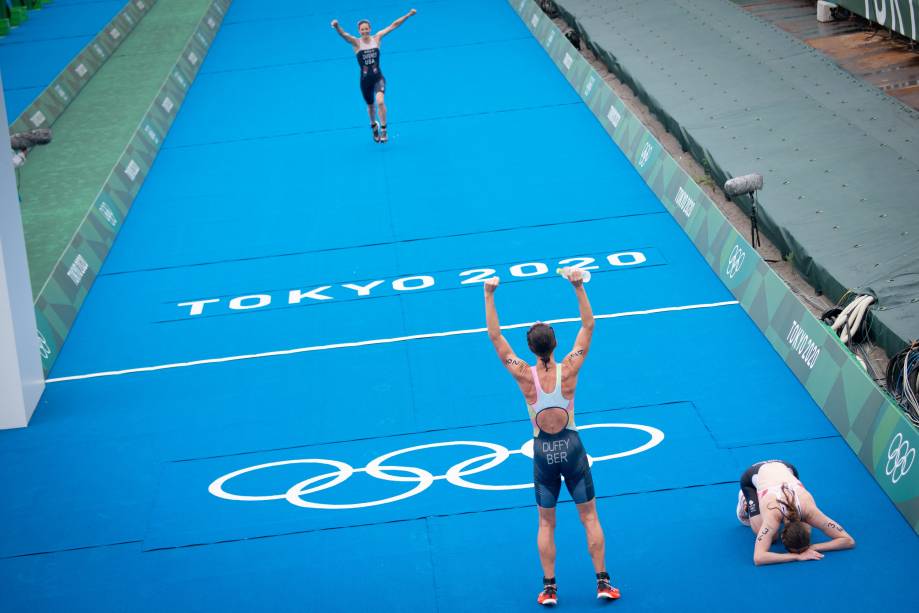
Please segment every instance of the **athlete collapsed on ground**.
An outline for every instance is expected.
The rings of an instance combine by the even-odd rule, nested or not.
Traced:
[[[825,551],[848,549],[855,546],[855,540],[838,524],[824,514],[817,506],[813,497],[798,479],[798,470],[789,463],[777,459],[755,463],[742,474],[738,496],[737,513],[738,520],[751,528],[756,535],[753,560],[756,565],[821,559]],[[832,540],[811,545],[811,527],[816,527]],[[781,540],[789,553],[776,553],[769,550],[779,534],[784,521],[784,528],[781,532]]]
[[[388,26],[375,34],[371,34],[371,23],[367,20],[358,21],[359,38],[349,34],[340,27],[338,20],[332,20],[331,25],[344,40],[353,46],[361,70],[360,89],[368,110],[373,137],[376,142],[387,143],[387,111],[384,99],[386,82],[381,70],[380,61],[380,43],[382,38],[400,26],[410,17],[416,14],[416,9],[411,9],[407,14],[397,19]],[[376,106],[379,110],[380,122],[376,120]]]
[[[589,350],[595,320],[583,284],[581,270],[574,270],[569,277],[576,294],[582,323],[572,350],[559,365],[554,359],[556,341],[552,327],[543,323],[535,323],[527,333],[528,346],[541,363],[539,367],[529,365],[518,357],[501,333],[494,297],[499,281],[498,276],[487,280],[484,285],[486,317],[489,336],[503,364],[513,376],[525,398],[533,426],[534,442],[534,484],[539,516],[537,542],[543,573],[543,590],[538,597],[538,604],[557,605],[557,589],[555,577],[555,550],[554,533],[556,518],[555,509],[563,476],[567,488],[575,503],[586,532],[588,547],[597,577],[597,598],[613,600],[619,598],[619,590],[611,585],[605,565],[605,539],[598,517],[592,478],[587,455],[574,422],[574,398],[578,374]]]

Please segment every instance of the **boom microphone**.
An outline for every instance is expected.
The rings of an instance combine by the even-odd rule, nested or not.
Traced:
[[[735,177],[726,181],[724,185],[724,192],[729,196],[740,196],[754,192],[759,189],[763,189],[763,175],[754,173],[740,177]]]
[[[757,173],[754,173],[730,179],[724,183],[724,191],[730,197],[747,194],[763,188],[763,176]]]
[[[28,150],[37,145],[44,145],[52,142],[52,131],[48,128],[40,128],[29,131],[10,135],[11,147],[13,150],[22,151]]]
[[[749,194],[753,194],[753,200],[750,213],[751,233],[751,243],[754,249],[760,244],[757,216],[757,208],[756,191],[762,189],[763,185],[763,176],[757,173],[754,173],[733,178],[725,182],[724,189],[729,198],[731,197]]]

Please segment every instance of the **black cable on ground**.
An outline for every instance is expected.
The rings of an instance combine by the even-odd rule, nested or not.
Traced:
[[[914,341],[891,359],[888,365],[885,379],[887,387],[901,405],[907,417],[914,425],[919,426],[919,341]]]
[[[553,19],[559,16],[559,11],[553,0],[537,0],[537,4],[542,11],[550,18]]]

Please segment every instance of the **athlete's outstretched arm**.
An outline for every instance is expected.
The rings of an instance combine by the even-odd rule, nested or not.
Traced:
[[[762,527],[756,537],[753,558],[754,564],[758,566],[806,560],[818,560],[824,555],[809,549],[804,552],[795,554],[791,553],[781,553],[769,551],[780,526],[774,518],[766,516],[763,521]]]
[[[499,277],[492,277],[484,282],[484,295],[488,335],[499,357],[507,370],[517,379],[528,379],[529,365],[518,358],[501,332],[499,321],[494,299],[494,293],[499,283]]]
[[[331,23],[332,28],[336,30],[340,37],[350,44],[354,46],[358,45],[357,39],[353,36],[344,31],[340,26],[338,20],[333,20]]]
[[[779,525],[773,517],[764,517],[763,524],[756,538],[753,557],[754,564],[758,566],[763,565],[801,561],[819,560],[825,557],[822,553],[811,547],[800,553],[781,553],[769,551],[773,541],[779,529]]]
[[[583,282],[583,273],[577,269],[570,274],[569,279],[575,289],[581,321],[581,327],[577,335],[574,346],[570,353],[566,356],[565,360],[575,373],[579,371],[590,348],[595,321],[592,310]]]
[[[376,35],[380,38],[382,38],[400,26],[410,17],[416,14],[417,11],[413,8],[405,15],[397,19],[388,26],[379,31]]]
[[[843,528],[843,527],[828,517],[815,505],[814,509],[808,516],[806,521],[812,526],[820,530],[832,540],[814,544],[810,547],[818,552],[849,549],[855,547],[855,541]]]

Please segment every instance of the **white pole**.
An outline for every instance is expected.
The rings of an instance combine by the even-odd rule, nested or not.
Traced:
[[[2,95],[2,78],[0,78],[0,430],[27,426],[40,398],[44,385],[33,300],[29,277],[24,235],[12,159],[5,102]]]

